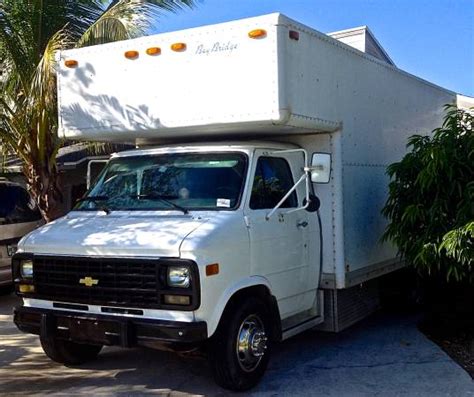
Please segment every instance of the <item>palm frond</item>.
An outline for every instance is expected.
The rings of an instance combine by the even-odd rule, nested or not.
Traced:
[[[27,111],[34,116],[36,124],[37,138],[36,145],[39,150],[39,161],[43,162],[46,161],[48,150],[45,150],[52,144],[51,135],[56,138],[57,120],[56,75],[55,66],[56,65],[55,56],[58,51],[71,45],[72,42],[65,28],[52,35],[47,44],[42,57],[32,77],[29,97],[27,101]]]
[[[116,0],[111,2],[104,12],[84,33],[77,43],[78,47],[93,45],[137,37],[145,34],[155,20],[160,17],[163,13],[170,12],[175,12],[185,7],[194,7],[194,0],[153,0],[149,1],[143,0]]]
[[[34,67],[34,63],[25,48],[26,47],[24,41],[26,34],[21,34],[16,27],[18,25],[17,14],[6,2],[0,2],[0,41],[2,44],[2,54],[4,58],[0,61],[4,69],[6,65],[15,74],[18,81],[23,85],[23,89],[26,87],[29,81],[29,76]],[[7,65],[2,64],[7,63]]]
[[[68,32],[71,38],[76,41],[80,39],[84,33],[88,30],[90,26],[96,22],[104,12],[106,10],[107,6],[110,1],[104,0],[84,0],[80,1],[74,0],[65,0],[61,1],[64,5],[64,20],[62,26],[67,24],[68,28]]]
[[[56,216],[55,209],[61,198],[56,161],[56,157],[60,144],[57,133],[56,55],[58,51],[76,46],[82,46],[126,39],[144,34],[154,20],[164,12],[173,12],[184,7],[189,7],[194,4],[194,0],[150,0],[0,0],[0,101],[0,150],[4,153],[14,153],[22,160],[24,173],[31,193],[46,220],[51,220]]]
[[[29,102],[31,106],[40,102],[43,105],[57,102],[55,93],[56,89],[56,72],[55,68],[56,64],[55,56],[61,49],[70,47],[74,44],[68,33],[66,27],[56,32],[50,39],[47,44],[43,54],[32,76],[30,91],[31,98]]]

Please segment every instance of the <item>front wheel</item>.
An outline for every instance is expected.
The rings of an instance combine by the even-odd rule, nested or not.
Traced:
[[[80,365],[94,360],[98,355],[102,348],[102,345],[95,345],[76,343],[71,341],[54,338],[46,338],[40,337],[42,347],[46,355],[52,360],[59,363],[67,365]]]
[[[218,329],[210,341],[209,356],[211,365],[216,383],[225,388],[236,391],[248,390],[257,384],[264,374],[270,358],[270,315],[267,307],[260,299],[252,298],[245,301],[224,316]]]

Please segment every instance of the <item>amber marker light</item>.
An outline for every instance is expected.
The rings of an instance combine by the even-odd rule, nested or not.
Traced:
[[[175,51],[176,52],[181,52],[186,50],[186,44],[184,43],[175,43],[171,45],[171,50]]]
[[[267,34],[266,30],[262,29],[255,29],[251,31],[248,34],[249,37],[254,39],[261,38],[265,37]]]
[[[20,284],[19,287],[19,292],[22,293],[31,293],[35,292],[35,288],[34,285],[26,284]]]
[[[215,275],[219,273],[219,264],[217,263],[213,264],[210,264],[206,266],[206,276],[210,276]]]
[[[64,65],[69,68],[73,68],[78,66],[78,61],[70,59],[66,60],[65,59]]]
[[[161,53],[161,48],[159,47],[151,47],[146,50],[146,54],[150,55],[151,56],[160,55]]]
[[[191,301],[191,300],[190,296],[176,295],[164,295],[164,303],[170,305],[190,305]]]
[[[129,50],[124,53],[124,56],[128,59],[134,59],[138,58],[139,54],[139,52],[135,50]]]

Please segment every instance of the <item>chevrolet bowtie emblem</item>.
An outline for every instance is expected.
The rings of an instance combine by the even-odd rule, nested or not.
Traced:
[[[84,277],[79,280],[79,283],[84,285],[88,287],[91,287],[98,284],[100,280],[94,279],[91,277]]]

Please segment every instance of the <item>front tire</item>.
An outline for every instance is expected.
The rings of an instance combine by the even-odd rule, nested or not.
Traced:
[[[263,376],[269,362],[271,346],[271,334],[270,313],[267,306],[260,299],[251,298],[235,306],[224,315],[215,334],[210,340],[209,357],[211,366],[216,383],[229,390],[240,391],[248,390],[257,384]]]
[[[46,338],[40,337],[41,345],[46,355],[53,361],[66,365],[80,365],[95,360],[102,349],[102,345],[94,345],[78,343],[66,340],[63,340],[55,338]]]

